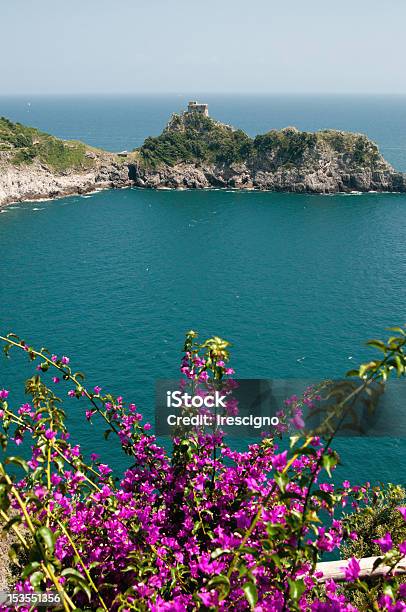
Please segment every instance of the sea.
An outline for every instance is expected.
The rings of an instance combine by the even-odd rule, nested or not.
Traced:
[[[387,327],[406,324],[406,194],[378,194],[314,195],[226,191],[150,191],[126,188],[55,200],[13,204],[0,211],[0,334],[12,331],[32,344],[70,357],[73,369],[85,372],[87,383],[135,402],[145,418],[153,423],[155,380],[177,377],[185,331],[197,330],[202,340],[215,334],[231,342],[231,363],[240,378],[313,379],[336,378],[376,354],[364,344],[368,339],[388,336]],[[209,104],[210,116],[254,134],[288,126],[311,131],[327,128],[362,132],[377,142],[385,158],[398,170],[406,171],[406,96],[225,96],[201,94],[197,98]],[[162,96],[108,96],[0,97],[0,114],[63,138],[78,139],[111,151],[131,150],[163,130],[172,112],[180,112],[187,106],[187,94]],[[342,457],[336,480],[405,483],[405,438],[387,437],[339,438],[334,445]],[[125,465],[111,436],[106,443],[100,420],[86,426],[83,403],[72,399],[66,407],[73,439],[79,440],[86,453],[97,452],[118,470]],[[24,380],[35,372],[24,355],[13,353],[8,361],[0,355],[0,387],[10,389],[10,403],[24,402]],[[394,431],[405,410],[398,407],[393,414]],[[56,388],[64,399],[69,385]],[[253,440],[237,441],[240,449]]]

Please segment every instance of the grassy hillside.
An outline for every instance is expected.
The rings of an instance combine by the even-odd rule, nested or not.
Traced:
[[[72,141],[64,141],[30,127],[25,126],[19,123],[14,123],[1,116],[0,121],[0,152],[7,152],[13,164],[30,164],[36,159],[53,170],[62,172],[71,169],[85,169],[91,167],[94,162],[92,158],[86,155],[87,149],[83,143]]]

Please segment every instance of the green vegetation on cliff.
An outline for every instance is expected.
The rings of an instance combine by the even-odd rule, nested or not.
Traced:
[[[198,162],[229,163],[243,161],[252,154],[252,140],[241,130],[234,130],[229,127],[204,116],[196,114],[190,114],[185,121],[184,116],[174,115],[168,127],[160,136],[147,138],[139,151],[142,159],[147,165],[154,167],[162,163],[172,165],[181,162]]]
[[[185,113],[181,115],[174,114],[168,126],[158,137],[147,138],[138,152],[145,165],[153,168],[163,164],[172,166],[180,162],[228,164],[243,162],[254,164],[266,158],[271,166],[278,167],[284,166],[289,167],[303,162],[306,157],[310,158],[326,151],[335,156],[347,156],[347,160],[364,167],[373,165],[380,157],[377,146],[364,135],[331,130],[325,130],[314,133],[300,131],[291,127],[280,130],[272,130],[265,134],[251,138],[241,130],[235,130],[210,118],[195,113]]]
[[[11,154],[11,161],[15,164],[29,164],[36,160],[56,171],[65,171],[71,169],[85,169],[93,165],[93,160],[86,155],[87,149],[83,143],[72,141],[64,141],[42,132],[34,128],[25,126],[19,123],[14,123],[1,116],[0,121],[0,153],[5,152]]]

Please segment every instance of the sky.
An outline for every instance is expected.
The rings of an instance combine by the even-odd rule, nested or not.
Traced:
[[[406,38],[404,31],[406,20],[406,0],[172,0],[0,0],[1,14],[0,61],[0,94],[153,93],[345,93],[391,93],[406,94]]]

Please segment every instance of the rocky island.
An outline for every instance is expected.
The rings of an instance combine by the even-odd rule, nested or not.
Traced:
[[[160,136],[147,138],[141,147],[124,156],[93,148],[76,141],[64,141],[29,127],[0,118],[0,205],[10,202],[85,193],[96,189],[126,187],[188,189],[220,188],[249,189],[306,193],[333,193],[357,191],[406,192],[406,174],[396,172],[380,153],[376,144],[364,135],[334,130],[324,130],[316,132],[302,132],[293,127],[270,131],[252,138],[243,131],[209,118],[207,105],[191,102],[185,112],[173,115]]]

